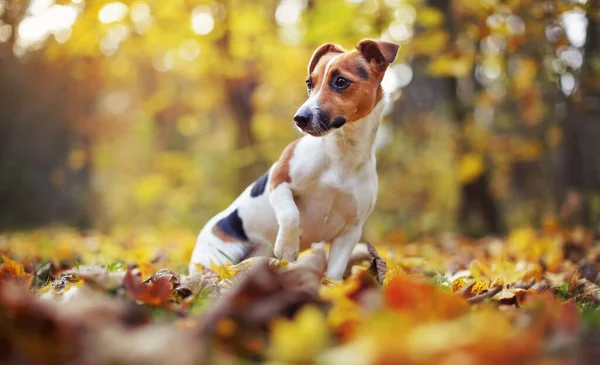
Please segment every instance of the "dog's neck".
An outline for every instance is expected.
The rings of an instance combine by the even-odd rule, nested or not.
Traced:
[[[321,138],[322,138],[326,152],[332,163],[341,166],[358,168],[362,166],[370,160],[375,160],[375,141],[376,135],[382,116],[383,111],[387,102],[387,98],[385,94],[382,98],[367,116],[354,122],[348,123],[341,128]]]

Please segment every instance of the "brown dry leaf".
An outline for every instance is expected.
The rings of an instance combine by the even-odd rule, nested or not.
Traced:
[[[133,275],[129,269],[125,276],[123,283],[127,293],[132,297],[137,300],[147,304],[157,306],[166,304],[172,292],[172,287],[170,279],[165,276],[157,278],[156,280],[149,284],[143,283],[138,277]]]
[[[35,273],[35,286],[39,288],[46,284],[49,281],[55,280],[58,273],[59,269],[53,262],[47,262],[47,263],[38,268]]]
[[[302,256],[295,262],[289,264],[287,269],[282,272],[281,276],[285,283],[286,288],[296,290],[304,290],[308,292],[312,295],[317,296],[320,288],[321,282],[327,267],[327,262],[324,248],[324,244],[320,243],[312,245],[312,252]]]
[[[217,284],[217,278],[208,276],[203,274],[195,274],[193,275],[185,276],[180,279],[180,284],[174,287],[174,289],[182,298],[186,298],[192,295],[196,296],[203,290],[207,288],[212,288],[214,294],[219,295],[219,287]]]
[[[600,304],[600,287],[596,284],[591,282],[587,279],[583,278],[578,281],[576,289],[582,295],[586,298],[593,300],[595,302]]]
[[[594,263],[587,260],[583,260],[580,264],[578,270],[580,277],[585,278],[592,282],[595,282],[598,275],[598,271],[596,266]]]
[[[69,321],[59,319],[54,309],[48,304],[36,299],[27,288],[13,281],[9,282],[0,281],[0,342],[2,346],[0,353],[0,363],[5,364],[31,364],[56,365],[80,363],[81,331]]]
[[[105,268],[101,266],[79,266],[78,273],[79,277],[84,280],[84,282],[93,284],[99,286],[105,290],[113,290],[122,286],[127,272],[125,270],[117,271],[109,271]]]
[[[91,354],[98,364],[126,364],[130,365],[163,364],[193,365],[210,363],[201,360],[205,357],[204,344],[199,342],[193,335],[179,330],[173,326],[167,325],[155,325],[151,326],[144,326],[127,331],[117,327],[108,327],[100,331],[93,333],[86,345],[86,350]]]
[[[149,321],[148,315],[140,306],[125,300],[121,297],[114,297],[108,296],[101,290],[95,290],[88,286],[72,287],[62,295],[54,296],[44,296],[52,299],[47,301],[53,305],[59,318],[66,321],[69,320],[87,328],[101,328],[113,325],[118,326],[124,325],[129,326],[135,326],[145,324]]]
[[[555,287],[565,284],[568,282],[567,274],[565,273],[557,273],[545,272],[544,277],[550,285],[550,286]]]
[[[472,296],[472,290],[476,283],[476,281],[472,281],[471,283],[465,286],[464,286],[455,292],[455,294],[461,296],[465,298],[468,298]]]
[[[119,271],[111,272],[105,267],[101,265],[80,265],[79,267],[70,269],[62,272],[60,277],[52,283],[52,287],[57,291],[61,290],[66,286],[70,284],[76,283],[82,280],[87,283],[101,288],[105,290],[112,290],[122,286],[127,271]]]
[[[491,298],[497,301],[501,304],[514,305],[518,306],[522,304],[527,292],[526,290],[519,288],[511,288],[503,287],[501,291],[500,291]]]
[[[174,288],[180,284],[180,278],[178,274],[170,270],[166,269],[162,269],[153,274],[145,280],[144,281],[145,284],[149,283],[154,282],[160,279],[165,279],[169,281]]]
[[[263,261],[250,271],[235,284],[231,291],[221,296],[214,304],[211,310],[203,315],[198,330],[201,336],[211,337],[216,334],[216,338],[222,341],[224,346],[237,353],[244,356],[254,356],[261,351],[264,346],[260,339],[265,337],[268,331],[268,327],[272,320],[280,316],[291,317],[306,304],[321,304],[314,294],[304,288],[292,288],[289,281],[289,277],[285,280],[283,273],[276,270]]]
[[[534,292],[540,293],[546,291],[549,287],[550,289],[550,285],[546,279],[544,279],[537,283],[536,283],[529,288],[532,291],[536,291]]]
[[[286,260],[280,260],[276,258],[266,257],[261,257],[255,256],[257,257],[251,257],[246,259],[235,265],[229,266],[228,270],[233,271],[239,273],[245,273],[247,272],[259,264],[264,261],[268,262],[269,265],[275,268],[285,268],[288,264]]]
[[[3,264],[0,270],[0,281],[13,281],[23,285],[27,286],[31,285],[32,275],[25,272],[23,265],[16,262],[3,255],[2,254]]]
[[[492,288],[481,294],[472,297],[467,299],[468,303],[474,304],[479,303],[492,298],[498,293],[502,290],[502,286],[497,286]]]
[[[346,294],[349,299],[358,304],[364,309],[370,312],[374,312],[379,309],[380,309],[383,304],[383,299],[381,293],[381,288],[379,284],[373,276],[365,271],[361,271],[349,279],[348,282],[354,284],[350,286]]]
[[[511,284],[510,283],[509,288],[516,289],[522,289],[527,290],[532,287],[535,283],[535,279],[533,278],[532,278],[528,281],[521,280],[513,284]]]
[[[367,242],[367,247],[368,251],[372,256],[371,262],[368,271],[376,278],[378,283],[382,285],[385,279],[385,276],[387,272],[387,265],[384,259],[378,253],[374,246]]]

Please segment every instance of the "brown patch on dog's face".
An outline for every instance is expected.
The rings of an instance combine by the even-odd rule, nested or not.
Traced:
[[[327,134],[330,130],[340,128],[345,124],[354,122],[367,116],[382,98],[383,92],[381,84],[385,71],[390,63],[394,60],[399,46],[391,43],[365,40],[358,44],[356,50],[345,52],[339,46],[325,45],[319,48],[314,54],[309,65],[309,75],[307,82],[309,98],[299,110],[294,119],[299,129],[316,136]]]

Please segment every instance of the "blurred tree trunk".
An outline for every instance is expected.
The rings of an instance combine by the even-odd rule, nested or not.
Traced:
[[[427,57],[419,56],[413,60],[414,80],[403,91],[403,97],[397,105],[394,113],[396,121],[402,119],[404,115],[411,113],[423,114],[436,109],[443,105],[460,132],[457,148],[459,156],[469,151],[469,147],[463,132],[464,126],[474,106],[459,95],[459,81],[471,83],[473,88],[479,87],[474,76],[467,80],[460,80],[455,77],[437,77],[429,76],[423,66],[427,64]],[[492,195],[489,182],[490,170],[489,162],[487,165],[486,172],[469,183],[461,185],[458,222],[459,229],[466,235],[479,235],[487,233],[497,234],[502,233],[503,229],[498,205]],[[451,44],[456,41],[459,31],[458,26],[453,18],[452,1],[442,0],[428,0],[427,5],[445,14],[444,28],[448,33]],[[485,233],[473,225],[471,217],[479,217],[485,227]]]
[[[32,52],[19,59],[13,53],[18,27],[31,1],[6,0],[4,13],[0,16],[0,20],[12,28],[11,37],[5,42],[0,44],[0,227],[11,229],[55,223],[68,224],[83,228],[89,227],[91,223],[91,212],[89,203],[92,199],[91,186],[91,142],[86,138],[81,138],[81,115],[75,111],[96,104],[83,90],[90,90],[90,81],[78,82],[70,77],[69,67],[51,67],[45,64],[40,53]],[[69,152],[73,145],[79,146],[84,152],[85,160],[83,167],[76,170],[69,167]],[[83,89],[69,93],[77,82]]]
[[[584,46],[584,61],[580,77],[580,86],[568,100],[567,117],[563,124],[564,147],[563,145],[563,174],[567,191],[561,213],[562,217],[569,223],[581,223],[589,226],[595,223],[597,217],[593,216],[593,209],[594,199],[598,199],[598,195],[600,187],[600,143],[600,79],[600,70],[598,66],[600,59],[600,24],[595,16],[588,16],[588,20],[586,42]],[[600,0],[594,0],[588,4],[588,14],[596,14],[600,8]]]
[[[252,99],[254,92],[258,85],[257,75],[253,71],[249,71],[243,77],[227,78],[225,81],[228,104],[237,126],[238,130],[236,141],[236,148],[241,149],[252,146],[256,143],[254,135],[252,131],[252,118],[254,114],[254,108],[252,104]],[[253,66],[248,68],[252,70]]]
[[[474,180],[467,183],[462,183],[460,189],[460,195],[458,224],[460,231],[464,234],[475,236],[486,234],[499,234],[503,231],[499,209],[490,189],[490,180],[491,168],[489,159],[484,159],[486,166],[485,171]],[[459,129],[459,139],[457,148],[459,155],[469,152],[470,148],[465,137],[464,129],[469,113],[473,111],[474,105],[467,105],[459,93],[459,79],[455,77],[446,77],[448,97],[448,102],[453,118]],[[450,36],[451,42],[456,42],[459,29],[454,17],[452,1],[438,0],[430,0],[432,5],[445,14],[445,26]],[[477,91],[481,89],[481,86],[475,77],[473,69],[469,80],[463,80],[471,84],[471,87]],[[485,232],[473,225],[471,217],[478,217],[482,220],[485,227]]]
[[[73,225],[84,228],[91,224],[88,204],[90,177],[90,169],[76,161],[79,157],[71,159],[70,152],[73,146],[78,146],[85,152],[88,146],[86,142],[80,140],[77,124],[78,118],[70,124],[67,116],[73,105],[80,105],[82,94],[69,101],[64,92],[76,81],[71,79],[67,68],[45,66],[39,54],[27,54],[27,60],[17,59],[12,53],[12,47],[0,44],[0,227],[11,229],[56,223]]]
[[[253,61],[243,61],[243,68],[244,72],[240,75],[224,77],[224,85],[228,109],[232,118],[236,125],[236,150],[241,150],[248,151],[255,146],[256,140],[252,128],[252,123],[255,112],[253,102],[254,93],[259,84],[259,75],[257,70]],[[258,158],[254,161],[241,167],[238,172],[237,189],[242,190],[263,173],[266,168],[265,163],[257,153]],[[234,60],[230,51],[230,33],[228,29],[217,42],[222,57],[233,63],[240,62],[240,60]],[[229,22],[229,14],[233,5],[224,0],[224,4],[227,9],[225,22]]]

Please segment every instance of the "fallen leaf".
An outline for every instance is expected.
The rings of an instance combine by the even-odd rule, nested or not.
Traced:
[[[498,293],[502,290],[502,286],[497,286],[493,288],[492,288],[481,294],[472,297],[467,299],[468,303],[474,304],[479,303],[492,298]]]
[[[2,254],[3,264],[0,268],[0,281],[13,281],[28,287],[31,283],[33,276],[25,272],[23,265],[18,263],[3,255]]]
[[[543,280],[537,283],[536,283],[530,287],[530,290],[534,291],[538,293],[539,293],[543,292],[549,288],[550,288],[550,286],[547,280],[543,279]]]
[[[200,292],[206,288],[213,288],[218,295],[217,278],[212,278],[206,275],[202,274],[192,274],[194,275],[185,276],[181,278],[180,284],[174,287],[174,289],[182,298],[186,298],[190,296],[197,296]]]
[[[373,245],[367,242],[367,247],[368,251],[372,257],[370,265],[368,271],[376,278],[378,283],[382,285],[385,279],[385,276],[387,272],[387,265],[385,261],[379,254]]]
[[[289,264],[287,269],[281,272],[281,277],[288,289],[300,290],[304,290],[308,292],[313,296],[317,296],[321,285],[321,280],[324,276],[327,265],[324,244],[313,244],[311,252],[301,257],[296,261]]]
[[[70,321],[61,320],[51,305],[36,299],[26,287],[14,281],[0,281],[0,342],[2,346],[0,356],[2,364],[43,364],[52,365],[81,363],[82,332],[78,326]]]
[[[472,296],[472,290],[476,283],[476,281],[472,281],[471,283],[463,287],[459,290],[454,293],[457,295],[459,295],[465,298],[468,298]]]
[[[145,280],[144,281],[145,284],[154,282],[161,279],[165,279],[169,281],[171,283],[172,287],[176,287],[180,284],[180,280],[179,275],[172,271],[167,269],[162,269],[153,274]]]
[[[492,298],[493,300],[497,301],[501,304],[510,305],[514,305],[518,306],[522,304],[523,300],[527,293],[526,289],[517,288],[513,288],[501,287],[502,290],[495,294]]]
[[[308,304],[322,304],[311,291],[301,288],[291,288],[288,280],[284,279],[283,274],[271,267],[264,260],[251,270],[235,284],[229,292],[221,296],[214,304],[212,308],[202,317],[198,330],[201,337],[210,337],[224,320],[230,320],[237,325],[232,332],[228,331],[224,338],[217,333],[217,338],[223,341],[222,345],[240,355],[252,357],[257,355],[256,344],[248,346],[248,335],[258,339],[267,337],[269,324],[272,320],[281,316],[291,318],[299,309]]]
[[[580,263],[578,272],[581,277],[586,279],[592,282],[595,282],[598,275],[598,271],[596,265],[592,262],[585,260],[581,263]]]
[[[324,315],[319,308],[311,305],[304,306],[292,319],[279,318],[275,320],[272,326],[270,346],[267,350],[267,357],[272,360],[279,361],[285,363],[312,363],[321,352],[327,347],[329,334]]]
[[[108,327],[101,331],[93,332],[88,341],[93,345],[87,345],[86,350],[97,364],[124,364],[133,365],[156,364],[168,364],[187,365],[210,364],[211,362],[202,360],[206,357],[206,345],[198,341],[191,333],[179,330],[175,327],[166,324],[162,325],[143,326],[125,331],[117,327]]]
[[[239,273],[244,273],[250,270],[257,265],[264,261],[268,262],[269,265],[275,268],[284,268],[288,266],[288,262],[285,260],[280,260],[276,258],[264,257],[251,257],[246,259],[235,265],[229,266],[227,270],[232,271]]]
[[[590,282],[588,279],[584,278],[578,281],[576,289],[583,296],[588,299],[592,300],[600,305],[600,288],[597,284]]]
[[[402,276],[396,276],[384,290],[384,300],[388,308],[395,310],[411,312],[416,316],[426,318],[451,318],[463,313],[469,308],[464,299],[451,293],[442,291],[434,286],[427,283],[421,282]],[[445,302],[445,306],[439,306],[434,303]]]
[[[35,277],[35,286],[39,288],[43,286],[47,283],[55,279],[57,274],[59,270],[53,262],[47,262],[36,270]]]
[[[133,275],[130,270],[128,270],[123,281],[123,285],[127,293],[136,300],[140,301],[146,304],[157,306],[166,304],[172,292],[172,285],[169,278],[165,276],[160,277],[148,284],[143,283],[138,277]]]
[[[533,278],[527,282],[522,280],[517,282],[513,284],[509,284],[509,288],[514,289],[522,289],[526,290],[532,287],[535,283],[535,279]]]

